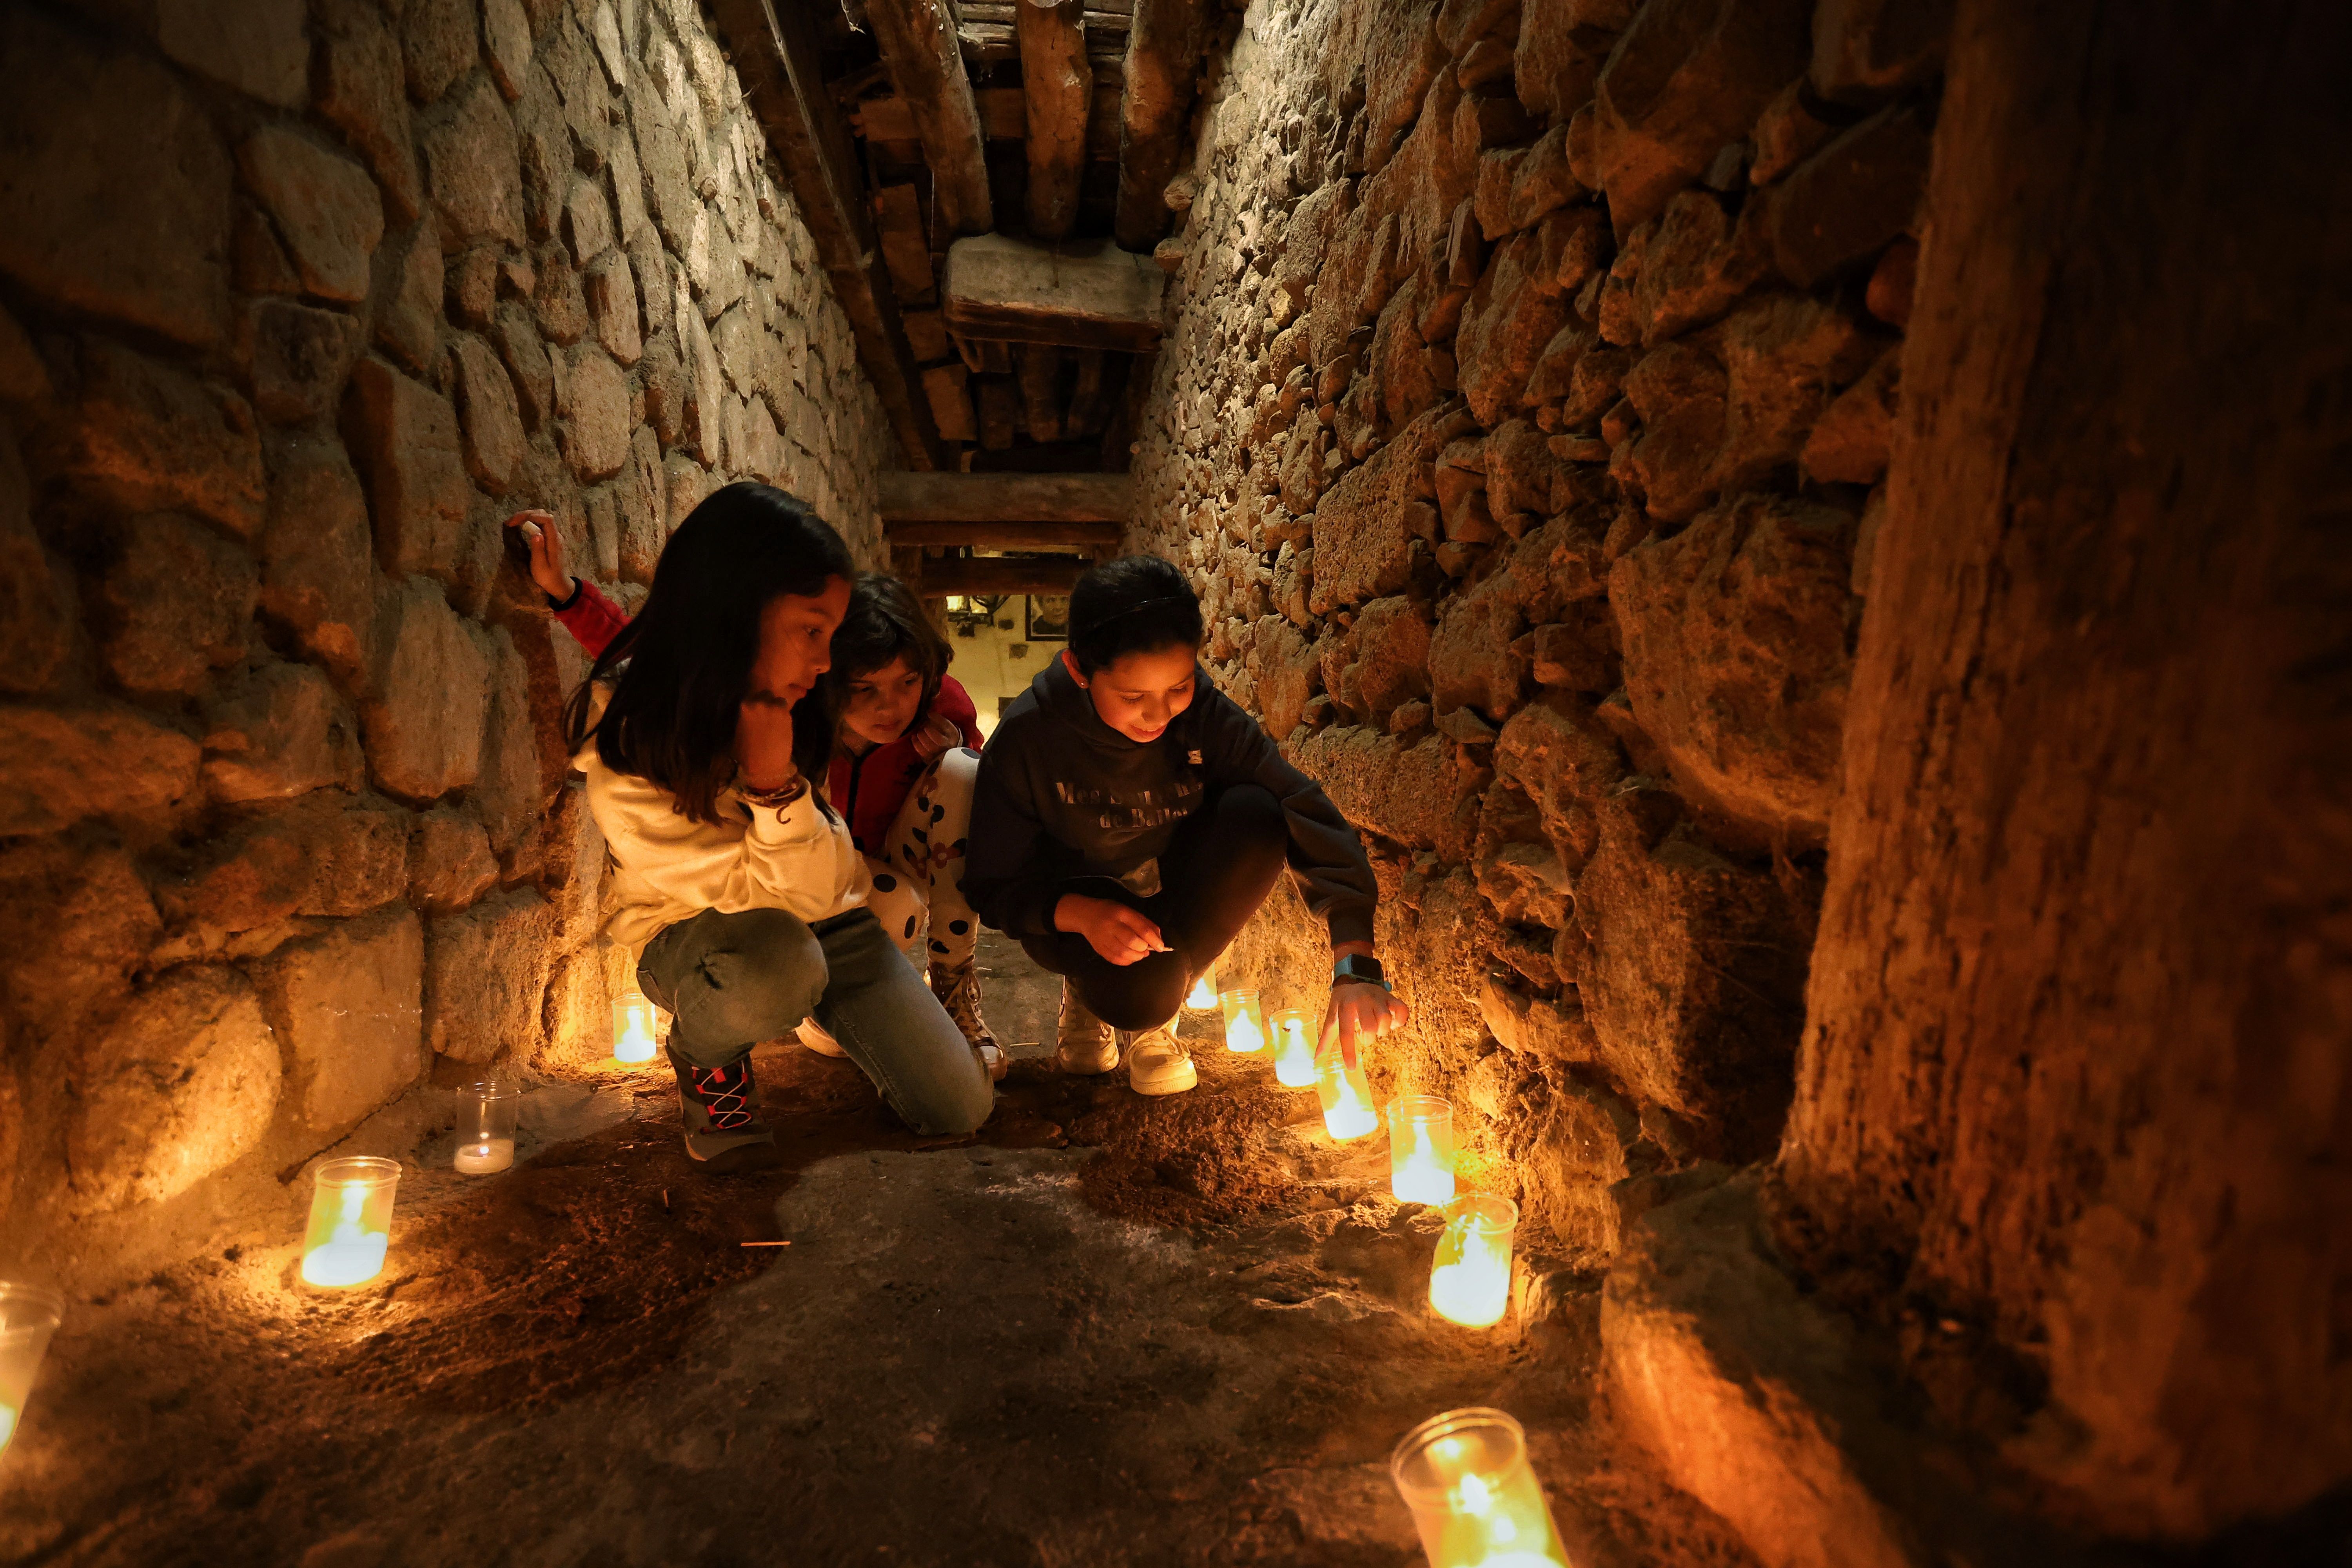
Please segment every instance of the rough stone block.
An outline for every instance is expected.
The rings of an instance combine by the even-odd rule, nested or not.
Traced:
[[[1466,706],[1500,723],[1524,699],[1528,671],[1526,655],[1513,647],[1526,626],[1521,607],[1510,587],[1490,578],[1444,601],[1431,643],[1432,704],[1440,716]]]
[[[30,1037],[48,1037],[80,1028],[92,1010],[109,1009],[128,991],[131,975],[143,965],[162,931],[161,917],[131,855],[111,842],[59,837],[20,841],[0,855],[0,978],[5,978],[13,1012]]]
[[[444,259],[437,236],[431,223],[420,223],[410,236],[397,263],[392,290],[378,310],[375,324],[375,342],[388,349],[413,373],[429,376],[437,374],[440,334],[444,324]]]
[[[63,563],[51,561],[31,519],[32,491],[14,433],[0,422],[0,689],[19,693],[38,693],[52,687],[72,649],[77,611],[72,576]]]
[[[1697,803],[1787,850],[1823,845],[1839,778],[1841,737],[1851,658],[1847,627],[1853,521],[1847,514],[1798,501],[1750,495],[1725,503],[1678,534],[1630,550],[1611,571],[1610,592],[1624,644],[1626,686],[1642,729],[1668,754],[1677,784]]]
[[[337,300],[363,301],[370,289],[370,258],[384,234],[383,206],[373,178],[358,164],[282,126],[269,125],[257,130],[239,147],[238,163],[246,183],[270,214],[309,293]]]
[[[1888,347],[1864,375],[1829,405],[1807,439],[1801,459],[1803,471],[1810,479],[1868,485],[1875,483],[1887,468],[1898,396],[1901,353],[1898,347]]]
[[[535,254],[535,273],[531,301],[532,317],[541,333],[552,345],[572,345],[584,336],[591,323],[583,290],[577,272],[571,264],[568,253],[558,245],[542,246]]]
[[[308,666],[274,663],[254,667],[227,686],[207,710],[203,778],[209,794],[215,801],[238,802],[289,797],[331,785],[356,790],[362,776],[364,761],[355,719],[323,673]]]
[[[1675,190],[1694,182],[1722,145],[1742,139],[1774,93],[1806,67],[1812,0],[1660,0],[1638,10],[1599,77],[1595,149],[1613,224],[1621,236],[1658,213]]]
[[[586,305],[599,342],[621,365],[634,365],[643,354],[638,297],[629,259],[618,251],[607,252],[590,266],[583,279]]]
[[[338,441],[299,433],[283,438],[275,446],[269,507],[261,545],[260,607],[266,615],[288,626],[305,653],[350,677],[362,671],[374,613],[376,589],[366,504],[359,481]]]
[[[16,6],[0,20],[0,268],[35,293],[201,346],[219,342],[228,331],[228,242],[231,216],[231,161],[204,106],[166,68],[134,52],[102,53],[28,7]]]
[[[378,555],[388,572],[423,572],[454,581],[473,497],[461,454],[457,416],[448,399],[372,356],[357,367],[344,411],[343,430],[368,481]]]
[[[578,345],[565,354],[567,373],[558,384],[558,410],[562,417],[562,435],[565,458],[583,483],[594,483],[614,477],[627,461],[634,422],[627,378],[611,356],[593,345]]]
[[[268,1017],[280,1037],[290,1067],[291,1087],[306,1131],[314,1135],[337,1133],[397,1097],[421,1076],[426,1064],[422,1037],[423,927],[415,911],[398,909],[339,923],[319,937],[281,949],[254,973]]]
[[[191,967],[170,972],[139,994],[76,1066],[77,1103],[67,1138],[75,1206],[85,1213],[175,1197],[258,1144],[275,1112],[280,1084],[279,1051],[253,988],[242,975],[226,968]]]
[[[1434,409],[1416,419],[1391,442],[1346,474],[1316,510],[1313,536],[1318,561],[1329,563],[1317,572],[1309,604],[1318,615],[1399,591],[1407,580],[1412,535],[1404,509],[1420,497],[1421,471],[1446,442],[1459,433],[1458,410]]]
[[[478,61],[478,0],[407,0],[401,11],[401,42],[408,92],[419,104],[433,104]]]
[[[1706,505],[1716,492],[1717,458],[1725,445],[1728,381],[1723,367],[1696,344],[1676,342],[1644,355],[1625,376],[1623,394],[1642,419],[1642,433],[1633,447],[1631,472],[1642,487],[1650,517],[1668,523],[1690,518]]]
[[[342,916],[367,912],[399,898],[406,883],[406,818],[404,813],[365,806],[344,809],[341,795],[331,793],[313,795],[284,808],[246,818],[205,841],[199,857],[184,875],[158,886],[159,903],[174,924],[216,933],[253,931],[299,916]]]
[[[1838,390],[1857,379],[1880,353],[1885,341],[1865,335],[1853,313],[1816,297],[1781,295],[1759,300],[1729,316],[1719,330],[1719,350],[1727,378],[1724,442],[1712,468],[1712,482],[1725,495],[1748,487],[1796,461],[1815,422]]]
[[[416,816],[412,826],[408,851],[409,902],[429,914],[449,914],[468,906],[498,881],[500,868],[481,823],[463,808],[442,806]]]
[[[493,850],[504,857],[540,817],[551,781],[543,777],[533,722],[530,672],[510,635],[502,628],[490,634],[489,692],[480,777],[467,797],[488,830]]]
[[[1412,848],[1427,847],[1442,839],[1453,803],[1453,772],[1440,740],[1432,736],[1410,746],[1369,726],[1334,725],[1282,748],[1289,761],[1320,783],[1351,824]]]
[[[620,515],[619,563],[621,575],[627,581],[650,584],[667,532],[666,483],[662,473],[660,447],[653,429],[640,425],[632,434],[630,460],[617,485]]]
[[[322,416],[335,406],[363,343],[364,328],[356,318],[340,311],[316,309],[279,298],[265,298],[253,302],[243,315],[243,353],[251,364],[256,407],[263,418],[281,424],[299,424]]]
[[[555,413],[555,376],[546,346],[541,340],[527,310],[520,304],[509,300],[499,305],[490,333],[520,397],[520,411],[530,431],[536,432],[545,427]]]
[[[564,195],[562,213],[562,237],[570,248],[574,266],[583,269],[613,247],[614,237],[612,214],[600,182],[582,174],[574,174]]]
[[[1769,200],[1769,219],[1774,260],[1781,275],[1799,287],[1809,288],[1840,268],[1869,258],[1912,226],[1927,174],[1931,133],[1921,110],[1914,107],[1889,109],[1849,129],[1795,168],[1774,191]]]
[[[502,93],[511,102],[523,96],[533,49],[531,21],[520,0],[483,0],[483,37],[489,68]]]
[[[1808,79],[1815,91],[1834,101],[1866,105],[1877,103],[1928,78],[1941,68],[1951,21],[1951,0],[1816,0],[1812,22],[1812,53]]]
[[[488,78],[478,78],[424,126],[421,136],[427,185],[439,217],[443,246],[453,249],[484,242],[524,243],[523,203],[518,140],[512,118]]]
[[[308,100],[310,48],[304,34],[304,0],[160,0],[154,11],[157,42],[171,58],[243,92],[286,110],[302,108]]]
[[[196,693],[206,688],[212,670],[243,659],[259,586],[257,567],[245,551],[199,524],[167,513],[133,518],[125,526],[120,552],[100,580],[95,596],[108,632],[101,649],[108,672],[124,689],[139,694]]]
[[[233,393],[105,340],[89,339],[79,344],[81,400],[52,430],[53,445],[45,460],[124,510],[182,511],[209,519],[241,537],[252,537],[263,519],[265,487],[257,423],[249,405]]]
[[[391,209],[402,222],[411,221],[422,211],[422,188],[411,135],[399,44],[373,0],[319,0],[314,11],[321,43],[318,109],[366,156]]]
[[[1535,116],[1564,126],[1574,113],[1591,101],[1612,35],[1574,21],[1575,7],[1566,5],[1539,5],[1523,7],[1514,54],[1514,76],[1517,97]]]
[[[16,706],[0,711],[0,836],[56,831],[90,816],[159,813],[194,794],[201,752],[197,742],[134,709],[111,703],[54,710]]]
[[[552,910],[536,890],[524,889],[487,899],[461,913],[436,918],[427,924],[425,1001],[427,1038],[435,1052],[468,1064],[487,1063],[500,1056],[527,1059],[540,1048],[543,1035],[542,1006],[547,990],[554,921]]]
[[[505,496],[514,486],[528,445],[512,384],[498,356],[485,342],[467,334],[453,339],[452,356],[455,386],[464,437],[464,453],[467,469],[493,496]]]
[[[1497,249],[1465,307],[1454,343],[1461,391],[1481,424],[1498,425],[1516,407],[1547,344],[1568,321],[1569,300],[1540,266],[1543,247],[1538,234],[1525,232]]]
[[[1736,221],[1727,214],[1719,198],[1708,191],[1694,190],[1679,193],[1668,202],[1657,227],[1645,245],[1633,291],[1636,319],[1642,323],[1640,342],[1653,347],[1718,318],[1768,274],[1770,264],[1760,201],[1750,202]]]
[[[490,663],[477,633],[451,609],[439,589],[431,583],[413,576],[385,588],[379,604],[371,700],[362,709],[372,773],[387,793],[413,801],[425,802],[472,784],[479,774]]]

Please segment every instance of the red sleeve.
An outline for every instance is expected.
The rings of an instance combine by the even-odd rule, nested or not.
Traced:
[[[576,578],[577,590],[571,604],[553,612],[556,619],[579,641],[592,658],[601,656],[628,622],[628,616],[585,577]]]
[[[976,705],[963,687],[951,676],[943,676],[940,690],[933,702],[933,710],[955,723],[961,733],[965,746],[976,749],[982,745],[982,737],[978,728]]]

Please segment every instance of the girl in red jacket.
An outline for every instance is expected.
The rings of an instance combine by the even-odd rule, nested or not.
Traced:
[[[1009,1062],[984,1020],[974,962],[979,922],[961,889],[968,826],[981,742],[972,699],[946,671],[953,652],[902,583],[886,574],[864,573],[855,580],[847,613],[832,640],[830,681],[838,692],[841,722],[826,781],[826,796],[847,821],[874,880],[868,908],[918,972],[928,970],[931,988],[997,1079]],[[569,574],[554,519],[544,511],[521,511],[507,521],[529,543],[532,579],[547,595],[556,619],[595,658],[628,623],[628,616],[586,580]],[[800,1029],[803,1043],[825,1055],[844,1054],[813,1018]]]

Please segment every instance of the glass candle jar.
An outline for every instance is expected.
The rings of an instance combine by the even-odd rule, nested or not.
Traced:
[[[1438,1096],[1412,1095],[1391,1100],[1386,1108],[1391,1150],[1392,1195],[1402,1202],[1444,1205],[1455,1197],[1454,1148],[1450,1103]]]
[[[1433,1256],[1430,1292],[1431,1306],[1439,1315],[1459,1325],[1484,1328],[1499,1323],[1508,1311],[1511,1284],[1513,1240],[1518,1213],[1515,1203],[1494,1194],[1470,1194],[1455,1198],[1444,1207],[1446,1223]]]
[[[22,1414],[51,1339],[63,1318],[63,1296],[46,1288],[19,1282],[0,1281],[0,1453],[4,1455],[21,1422]]]
[[[1267,1044],[1265,1016],[1258,993],[1253,990],[1234,990],[1223,993],[1221,999],[1224,1020],[1226,1049],[1231,1052],[1251,1055],[1263,1051]]]
[[[1380,1126],[1380,1115],[1372,1101],[1368,1079],[1361,1062],[1360,1047],[1358,1066],[1347,1067],[1337,1043],[1319,1055],[1317,1061],[1317,1085],[1327,1130],[1335,1141],[1349,1141],[1370,1133]]]
[[[1300,1089],[1315,1087],[1317,1080],[1314,1037],[1305,1009],[1286,1007],[1270,1015],[1269,1025],[1274,1037],[1276,1075],[1278,1084],[1286,1089]]]
[[[349,1288],[368,1282],[382,1271],[388,1247],[389,1226],[401,1169],[397,1160],[362,1155],[327,1161],[317,1172],[301,1269],[305,1283],[322,1288]]]
[[[614,1058],[625,1065],[636,1065],[652,1061],[656,1053],[656,1019],[654,1005],[638,991],[632,989],[614,1001],[613,1008]]]
[[[486,1081],[467,1086],[457,1091],[457,1144],[453,1163],[457,1173],[468,1174],[487,1174],[509,1169],[514,1163],[516,1121],[520,1090]]]
[[[1390,1461],[1393,1482],[1412,1515],[1430,1568],[1568,1568],[1568,1559],[1542,1491],[1528,1462],[1524,1432],[1518,1421],[1500,1410],[1479,1407],[1446,1412],[1422,1423],[1402,1440]]]
[[[1206,1012],[1215,1010],[1219,1005],[1214,968],[1213,964],[1203,970],[1194,980],[1182,1005],[1187,1011]]]

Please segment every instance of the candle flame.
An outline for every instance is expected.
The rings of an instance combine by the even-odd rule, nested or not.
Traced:
[[[656,1052],[650,1007],[640,998],[632,998],[615,1011],[619,1023],[614,1050],[614,1058],[628,1065],[652,1061]]]
[[[1265,1036],[1249,1012],[1238,1013],[1229,1023],[1226,1031],[1226,1047],[1231,1053],[1254,1053],[1263,1050],[1266,1043]]]
[[[1214,1009],[1218,1004],[1214,984],[1213,971],[1205,971],[1195,980],[1183,1005],[1190,1010],[1203,1011]]]

